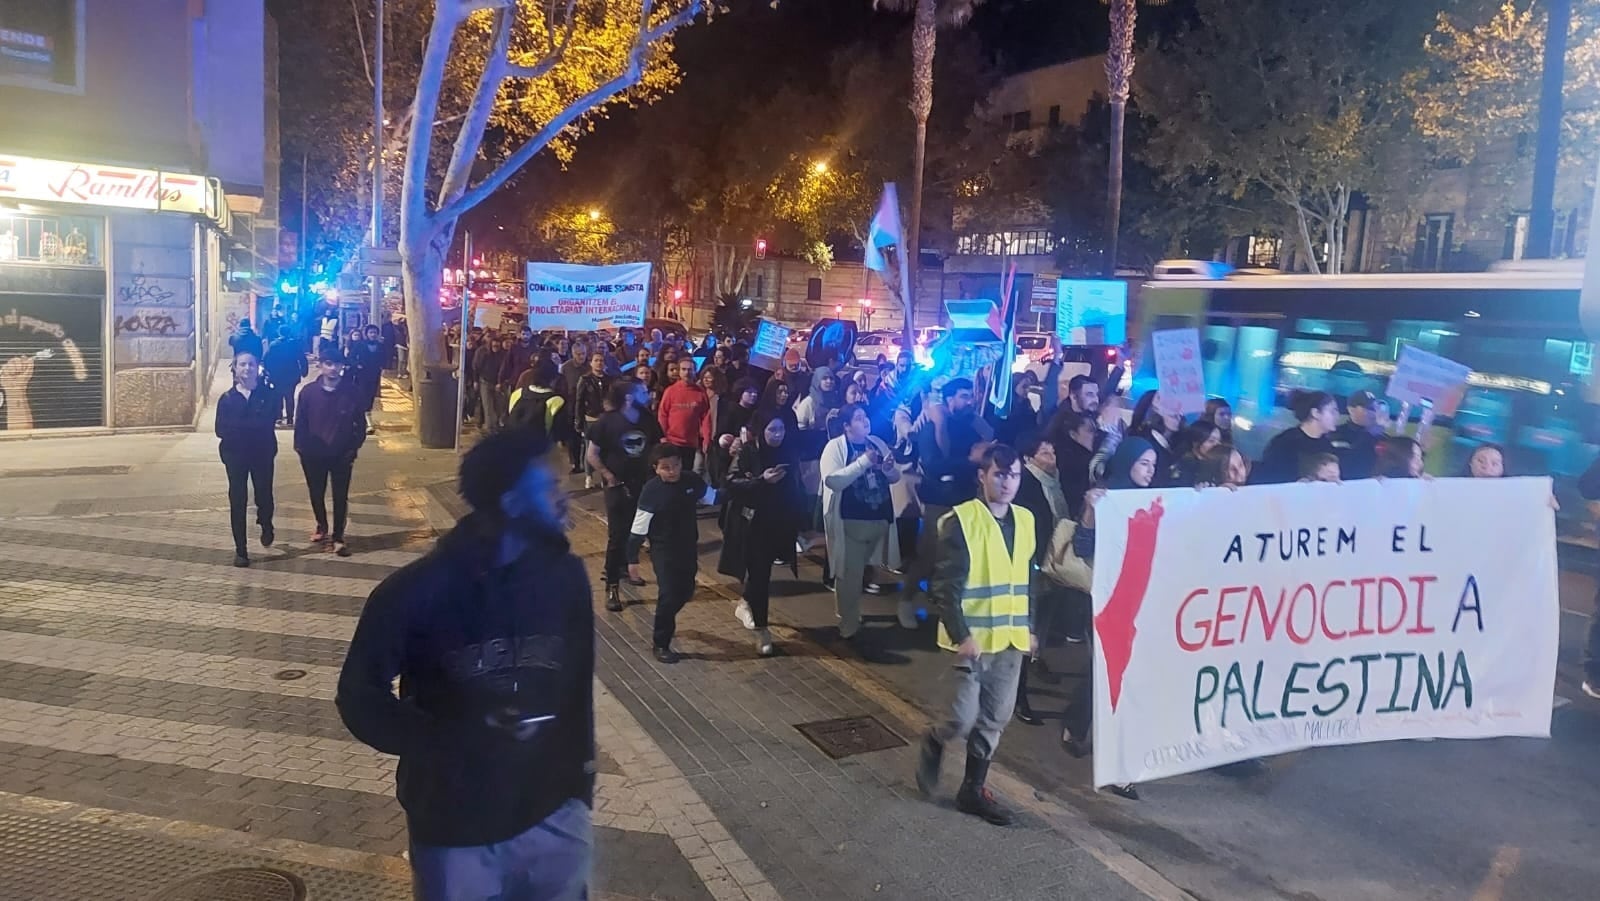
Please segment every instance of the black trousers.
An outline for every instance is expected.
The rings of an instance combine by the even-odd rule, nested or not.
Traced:
[[[354,459],[331,459],[302,456],[301,461],[309,493],[310,502],[318,529],[322,531],[328,531],[328,519],[326,505],[326,494],[330,477],[332,482],[333,506],[333,525],[330,537],[334,541],[343,541],[348,515],[348,500]]]
[[[1086,647],[1090,653],[1088,669],[1074,684],[1068,695],[1068,704],[1063,714],[1063,725],[1070,736],[1081,741],[1089,739],[1092,722],[1094,695],[1093,680],[1094,676],[1093,653],[1094,636],[1091,629],[1086,638]]]
[[[1593,688],[1600,688],[1600,591],[1597,591],[1595,602],[1595,611],[1589,623],[1583,655],[1584,680]]]
[[[653,549],[652,560],[658,586],[658,597],[654,620],[653,635],[653,647],[658,648],[669,648],[675,635],[677,615],[692,597],[695,585],[696,569],[684,566],[680,561],[668,562],[666,558],[670,556]]]
[[[281,418],[292,424],[294,417],[294,408],[296,397],[293,383],[284,387],[281,391],[280,401],[282,406]]]
[[[608,535],[603,576],[603,580],[609,584],[617,584],[621,582],[626,566],[626,551],[633,520],[637,509],[637,496],[626,486],[616,486],[604,489],[604,502],[607,519]]]
[[[743,589],[743,597],[749,607],[757,629],[767,629],[770,605],[770,585],[773,566],[782,549],[773,535],[774,529],[752,529],[746,541],[745,554],[745,579]]]
[[[231,529],[237,555],[246,556],[246,516],[249,484],[253,482],[257,511],[256,523],[264,526],[272,524],[274,509],[273,482],[275,457],[264,455],[259,457],[223,459],[227,474]]]

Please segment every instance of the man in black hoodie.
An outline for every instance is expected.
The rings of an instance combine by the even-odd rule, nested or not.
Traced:
[[[331,540],[331,548],[340,557],[351,556],[343,534],[347,520],[349,490],[357,454],[366,437],[365,398],[345,377],[345,361],[335,349],[326,349],[319,362],[320,378],[303,387],[298,395],[294,447],[300,457],[316,525],[311,541],[316,544]],[[331,534],[326,509],[326,497],[330,478],[332,483],[333,521]]]
[[[591,813],[595,767],[593,702],[594,624],[589,579],[563,534],[567,501],[544,439],[528,430],[509,430],[482,439],[462,460],[458,486],[472,511],[428,555],[384,579],[366,602],[339,679],[336,704],[351,734],[380,752],[398,755],[397,794],[407,816],[415,897],[424,901],[463,898],[577,899],[584,896],[591,860]],[[398,698],[390,686],[400,677]]]

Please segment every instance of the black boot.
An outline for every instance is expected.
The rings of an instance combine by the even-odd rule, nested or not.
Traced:
[[[1014,814],[1000,804],[985,784],[989,764],[988,760],[969,755],[966,761],[966,775],[957,795],[957,808],[962,812],[977,816],[994,825],[1009,826],[1014,822]]]
[[[623,610],[623,605],[620,595],[620,588],[618,584],[614,583],[607,583],[606,590],[606,609],[610,612],[619,612]]]
[[[942,764],[943,744],[931,733],[925,736],[921,747],[916,775],[917,786],[925,799],[931,796],[937,787]]]

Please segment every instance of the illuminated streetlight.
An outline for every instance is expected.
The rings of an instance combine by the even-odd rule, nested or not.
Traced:
[[[591,221],[598,221],[601,217],[601,212],[597,209],[589,209],[588,215]]]
[[[818,175],[826,174],[828,170],[828,164],[824,161],[817,161],[813,163],[812,168],[813,172]]]

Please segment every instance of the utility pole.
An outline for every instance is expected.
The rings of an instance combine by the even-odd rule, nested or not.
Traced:
[[[1553,255],[1554,194],[1559,158],[1559,147],[1563,110],[1564,65],[1571,14],[1572,0],[1552,0],[1547,5],[1547,26],[1543,56],[1543,68],[1539,103],[1537,141],[1534,159],[1528,238],[1525,257],[1545,260]]]
[[[308,207],[307,187],[308,183],[308,151],[302,157],[302,179],[299,245],[299,261],[300,267],[296,308],[303,309],[308,288],[309,250]]]
[[[457,380],[454,448],[459,452],[463,451],[462,434],[465,405],[466,355],[470,324],[471,290],[473,275],[472,239],[469,230],[464,235],[463,264],[464,277],[460,286],[460,332],[457,351]],[[487,422],[493,411],[485,411],[483,422]]]
[[[383,157],[385,126],[383,91],[384,75],[384,0],[376,0],[374,90],[373,155],[372,176],[373,180],[371,233],[374,252],[384,246],[383,222],[384,178],[384,161]],[[380,322],[383,300],[382,279],[374,274],[371,278],[371,298],[368,323],[373,324]]]

